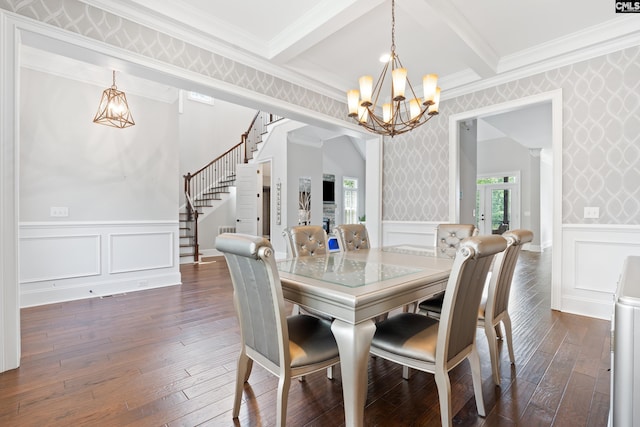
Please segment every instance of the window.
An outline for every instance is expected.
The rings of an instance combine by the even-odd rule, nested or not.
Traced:
[[[344,177],[343,180],[343,189],[344,211],[344,224],[353,224],[358,222],[357,212],[358,190],[358,181],[356,178]]]

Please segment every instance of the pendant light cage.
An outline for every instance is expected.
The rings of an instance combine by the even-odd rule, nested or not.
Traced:
[[[125,128],[135,125],[131,112],[129,108],[125,93],[117,89],[115,81],[115,69],[113,72],[113,83],[111,87],[104,90],[99,105],[98,110],[93,120],[96,123],[118,128]]]

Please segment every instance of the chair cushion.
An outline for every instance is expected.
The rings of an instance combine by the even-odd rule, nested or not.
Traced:
[[[289,337],[289,346],[292,368],[319,363],[338,357],[338,348],[330,327],[330,322],[316,317],[302,314],[302,315],[291,316],[287,318]]]
[[[426,311],[434,313],[441,313],[444,300],[444,292],[441,293],[421,302],[419,305],[419,310]]]
[[[402,356],[412,358],[418,360],[435,363],[437,338],[439,322],[426,316],[413,313],[401,313],[391,317],[384,321],[377,324],[377,328],[371,344],[373,348],[378,348],[382,350]]]

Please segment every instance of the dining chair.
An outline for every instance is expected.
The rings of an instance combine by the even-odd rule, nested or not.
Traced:
[[[448,372],[467,358],[469,360],[477,409],[480,416],[485,416],[480,363],[475,343],[477,314],[487,274],[495,254],[506,249],[506,241],[501,235],[471,237],[462,242],[455,258],[446,288],[441,318],[437,320],[417,313],[399,313],[378,324],[371,345],[371,354],[403,365],[403,377],[408,378],[409,367],[434,374],[439,397],[442,426],[450,426],[452,422],[451,387]]]
[[[511,363],[515,365],[515,359],[512,340],[512,327],[508,309],[511,285],[515,268],[523,244],[533,241],[533,233],[529,230],[517,229],[505,232],[502,236],[507,240],[507,248],[496,256],[486,292],[483,296],[478,312],[478,327],[483,328],[487,337],[490,354],[494,383],[500,386],[500,359],[498,355],[497,339],[502,337],[500,324],[504,324],[504,330]],[[440,297],[420,302],[419,307],[419,312],[435,318],[439,317],[442,311],[444,298]]]
[[[234,303],[239,320],[241,335],[241,351],[238,359],[233,417],[238,418],[243,393],[244,383],[248,381],[254,361],[279,378],[276,417],[276,425],[285,427],[288,395],[291,379],[322,370],[339,362],[338,348],[330,328],[330,323],[323,319],[303,314],[286,318],[283,294],[272,247],[268,240],[261,237],[242,234],[224,234],[216,237],[216,249],[224,254],[230,273],[234,291]]]
[[[299,226],[293,226],[285,228],[282,233],[287,245],[287,249],[290,256],[296,258],[302,256],[324,255],[329,253],[328,237],[326,231],[320,225],[303,225]],[[301,310],[299,304],[294,304],[292,314],[300,314]],[[309,309],[309,313],[322,317],[327,317],[317,312],[313,312]]]
[[[437,249],[438,256],[447,256],[451,258],[454,258],[461,241],[465,238],[478,235],[478,229],[472,224],[438,224],[436,231],[436,239],[435,246]]]
[[[302,225],[298,226],[293,226],[285,228],[282,233],[285,239],[290,256],[295,258],[305,256],[323,255],[329,253],[329,249],[327,233],[322,226],[316,225]],[[334,320],[323,313],[306,307],[302,308],[299,304],[294,304],[292,310],[292,315],[297,315],[304,312],[311,315],[330,321]],[[327,367],[327,377],[333,380],[333,366]],[[304,381],[304,376],[301,376],[299,380]]]
[[[283,235],[286,241],[289,253],[293,257],[325,254],[329,252],[327,233],[321,225],[301,225],[288,227],[283,230]]]
[[[343,224],[335,227],[334,232],[338,238],[338,242],[340,251],[345,252],[363,249],[370,249],[370,243],[366,226],[362,224]]]
[[[465,238],[478,235],[478,229],[472,224],[455,224],[448,223],[444,224],[438,224],[435,236],[435,242],[436,256],[440,257],[453,258],[455,257],[460,244]],[[403,311],[417,312],[417,302],[404,306]],[[432,298],[443,298],[444,293],[439,294]]]

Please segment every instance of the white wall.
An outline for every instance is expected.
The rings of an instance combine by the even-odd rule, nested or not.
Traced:
[[[130,95],[127,97],[136,126],[120,129],[92,123],[103,88],[24,68],[21,72],[20,175],[20,221],[56,221],[177,220],[178,187],[175,178],[178,173],[177,106]],[[70,215],[64,218],[51,218],[50,207],[67,207]]]
[[[291,226],[298,225],[298,197],[299,179],[302,177],[311,177],[311,214],[310,218],[311,224],[318,225],[322,225],[323,213],[322,188],[323,176],[322,148],[317,144],[313,145],[309,145],[297,142],[293,143],[289,140],[287,152],[287,180],[288,192],[286,201],[287,217],[287,226]]]
[[[553,181],[552,183],[553,159],[551,149],[544,149],[541,151],[540,164],[540,244],[542,250],[551,247],[553,243],[552,238],[553,214],[552,207]]]
[[[21,72],[20,153],[20,238],[19,242],[21,307],[106,295],[180,283],[178,255],[178,185],[176,178],[179,164],[177,103],[167,103],[131,95],[127,97],[136,125],[123,129],[94,124],[92,120],[104,88],[24,68]],[[68,208],[68,217],[50,217],[50,207]]]
[[[186,92],[181,91],[182,103],[182,111],[178,118],[180,154],[180,186],[182,190],[182,176],[189,172],[193,173],[241,141],[241,136],[248,128],[257,110],[215,99],[213,105],[206,104],[189,99]],[[181,204],[184,203],[184,196],[181,190]]]
[[[322,146],[323,174],[330,174],[335,175],[336,224],[331,224],[332,229],[335,225],[343,224],[343,214],[344,206],[342,186],[343,177],[352,177],[358,179],[358,217],[364,216],[366,209],[366,161],[353,144],[349,137],[344,136],[332,139],[323,142]]]
[[[478,164],[477,120],[468,120],[470,121],[460,123],[460,168],[460,223],[471,224],[476,224],[476,218],[474,215],[476,208],[476,203]]]

